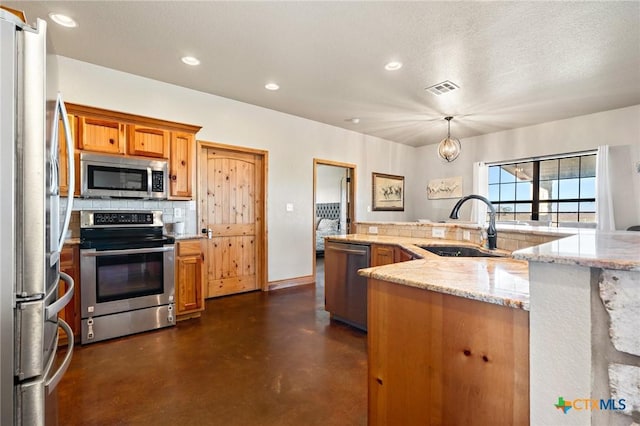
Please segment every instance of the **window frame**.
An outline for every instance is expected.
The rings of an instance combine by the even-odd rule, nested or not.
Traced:
[[[529,214],[528,220],[539,221],[541,216],[541,205],[550,204],[549,211],[542,214],[550,217],[552,226],[560,227],[564,223],[576,222],[587,223],[597,223],[597,214],[595,210],[581,211],[582,203],[596,203],[596,194],[592,197],[581,197],[582,186],[585,179],[595,178],[596,170],[593,170],[593,175],[587,174],[583,175],[583,164],[584,158],[594,156],[597,162],[597,150],[581,152],[492,163],[487,163],[487,189],[488,197],[498,212],[497,220],[513,221],[524,220],[518,218],[518,214]],[[578,198],[561,198],[560,188],[562,180],[577,179],[578,183],[577,192]],[[554,179],[541,179],[540,173],[541,169],[540,163],[550,160],[558,160],[557,171]],[[577,176],[562,178],[561,160],[571,159],[578,157]],[[540,195],[541,189],[541,182],[553,182],[557,182],[558,189],[557,194],[552,194],[554,198],[541,199]],[[531,197],[525,200],[519,199],[517,186],[519,182],[531,182]],[[518,180],[518,175],[522,170],[521,165],[532,164],[533,175],[530,180]],[[511,173],[505,170],[504,166],[512,166],[514,171],[513,175],[513,182],[502,182],[502,173]],[[502,191],[505,185],[514,184],[513,198],[502,198]],[[500,208],[503,205],[513,205],[513,211],[506,214],[513,215],[510,219],[504,218]],[[563,212],[560,206],[564,203],[576,203],[575,211]],[[560,218],[563,213],[576,214],[576,221],[561,221]],[[491,182],[491,167],[498,167],[498,182]],[[518,212],[517,205],[531,204],[530,212]],[[491,197],[492,186],[498,188],[498,200],[494,201]],[[581,214],[590,216],[594,220],[581,220]]]

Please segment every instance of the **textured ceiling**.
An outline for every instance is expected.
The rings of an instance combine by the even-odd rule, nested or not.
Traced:
[[[446,135],[445,115],[452,115],[451,136],[461,138],[633,105],[640,104],[640,2],[307,2],[73,1],[2,2],[25,11],[30,22],[53,11],[70,15],[80,23],[75,30],[49,23],[50,35],[57,53],[64,56],[230,98],[414,146],[437,143]],[[424,91],[427,86],[449,79],[461,88],[439,97]],[[190,68],[179,61],[184,54],[199,57],[202,65]],[[385,71],[384,64],[395,59],[405,64],[398,72]],[[275,80],[282,88],[274,93],[264,89],[264,83]],[[360,118],[358,125],[346,120],[354,117]]]

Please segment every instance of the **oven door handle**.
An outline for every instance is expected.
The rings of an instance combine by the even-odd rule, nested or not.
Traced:
[[[87,250],[81,250],[81,256],[94,257],[116,255],[139,254],[174,251],[174,246],[163,246],[165,247],[145,248],[116,250],[95,251],[95,249]]]

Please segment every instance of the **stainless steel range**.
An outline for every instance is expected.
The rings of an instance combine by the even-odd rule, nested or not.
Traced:
[[[82,325],[81,343],[85,344],[149,330],[175,325],[174,304],[174,238],[163,236],[163,225],[160,211],[82,211],[80,215],[81,289]]]

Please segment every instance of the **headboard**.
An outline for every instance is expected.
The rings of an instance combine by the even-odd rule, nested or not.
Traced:
[[[316,218],[340,219],[340,203],[316,203]]]

